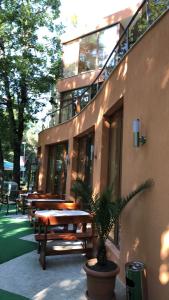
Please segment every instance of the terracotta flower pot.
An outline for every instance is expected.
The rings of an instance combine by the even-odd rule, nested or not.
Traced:
[[[88,300],[111,300],[115,299],[114,296],[114,292],[116,277],[120,270],[117,264],[114,263],[114,266],[112,270],[106,271],[100,271],[102,270],[97,271],[92,268],[87,263],[84,265],[84,269],[86,273],[87,277],[87,290],[86,295]],[[96,260],[95,258],[95,262],[96,264]]]

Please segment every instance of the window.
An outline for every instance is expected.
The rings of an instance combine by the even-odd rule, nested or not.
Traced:
[[[77,75],[83,72],[94,70],[97,68],[102,68],[106,60],[113,49],[119,38],[119,30],[120,24],[116,24],[112,26],[90,34],[82,37],[71,42],[64,44],[63,48],[64,76],[65,78],[72,76]]]
[[[61,107],[60,105],[61,112],[60,117],[60,121],[63,122],[69,119],[74,115],[74,111],[73,96],[72,91],[67,92],[63,93],[61,95]]]
[[[82,94],[83,94],[83,96],[80,103],[79,102],[80,108],[80,110],[84,108],[95,94],[96,94],[97,90],[97,88],[96,84],[91,87],[87,89],[87,87],[81,88],[76,90],[68,91],[70,92],[65,92],[61,94],[61,104],[60,109],[61,107],[60,114],[60,121],[63,122],[69,119],[75,115],[78,111],[76,106],[78,101]],[[99,85],[101,84],[100,82]]]
[[[75,41],[68,43],[64,45],[63,46],[63,57],[64,67],[64,71],[63,73],[65,78],[68,77],[74,76],[78,74],[78,65],[79,47],[79,40],[75,40]]]
[[[37,154],[37,164],[36,175],[36,179],[35,186],[37,190],[38,188],[38,184],[39,184],[38,180],[39,180],[40,169],[41,155],[41,147],[38,147]],[[29,181],[28,184],[29,186]]]
[[[92,133],[87,134],[89,135],[85,135],[85,136],[78,139],[78,149],[77,168],[77,177],[81,178],[87,184],[91,187],[92,187],[93,173],[93,165],[94,147],[94,134]]]
[[[120,194],[121,182],[121,166],[122,146],[122,123],[123,113],[122,109],[118,111],[110,118],[110,122],[109,143],[109,158],[108,181],[108,185],[112,185],[113,183],[113,198],[117,199]],[[119,243],[119,230],[118,221],[117,223],[110,233],[110,237],[114,242],[117,246]]]
[[[107,59],[117,42],[119,38],[119,28],[117,25],[106,29],[99,32],[98,49],[98,67],[101,68],[103,67]]]
[[[65,195],[66,189],[67,168],[67,160],[68,148],[68,144],[69,143],[65,142],[64,143],[60,143],[55,145],[49,146],[48,157],[48,162],[47,183],[47,192],[55,193],[61,196]]]
[[[97,63],[97,56],[98,48],[97,50],[98,40],[98,33],[94,33],[85,37],[80,40],[79,60],[78,72],[80,73],[85,71],[92,70],[96,69]]]

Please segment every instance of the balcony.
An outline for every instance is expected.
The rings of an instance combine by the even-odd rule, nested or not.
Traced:
[[[58,104],[58,107],[50,113],[49,112],[43,120],[43,130],[57,125],[65,122],[73,118],[79,114],[92,100],[94,100],[101,89],[104,83],[110,76],[115,69],[129,52],[140,40],[143,36],[158,20],[168,9],[169,5],[169,0],[158,1],[150,0],[152,1],[144,0],[132,18],[115,46],[111,52],[102,68],[99,72],[93,81],[91,85],[83,88],[69,91],[69,98],[65,92],[63,98]]]

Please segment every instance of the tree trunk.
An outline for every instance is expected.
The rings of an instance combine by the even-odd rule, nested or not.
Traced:
[[[4,171],[4,167],[3,156],[2,143],[0,138],[0,193],[2,193],[3,185]]]
[[[24,108],[26,104],[27,100],[27,90],[26,86],[25,79],[23,78],[20,83],[21,98],[21,102],[18,106],[18,120],[16,120],[14,115],[13,100],[10,91],[10,86],[8,77],[5,71],[4,74],[4,79],[5,89],[6,95],[8,100],[6,104],[9,117],[10,137],[11,135],[10,143],[11,141],[11,146],[13,150],[14,154],[14,158],[13,163],[14,163],[13,176],[13,180],[17,182],[20,189],[20,157],[21,149],[20,151],[23,136],[24,126]]]
[[[104,238],[100,237],[99,240],[98,247],[97,260],[99,264],[99,265],[103,266],[106,265],[107,262],[106,251],[105,241]]]
[[[20,145],[21,147],[21,142],[15,141],[13,146],[14,152],[14,157],[13,164],[14,162],[13,175],[13,180],[18,183],[18,187],[20,188],[20,156],[21,152]]]
[[[4,164],[3,159],[4,161],[3,157],[3,153],[2,146],[1,138],[0,141],[0,169],[3,173],[4,171]]]

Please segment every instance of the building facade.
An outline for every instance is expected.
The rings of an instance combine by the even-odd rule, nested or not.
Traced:
[[[60,80],[56,86],[60,94],[60,106],[56,113],[59,124],[44,130],[39,134],[39,154],[40,164],[38,184],[38,190],[66,194],[67,199],[71,197],[71,184],[77,177],[81,177],[88,185],[92,186],[94,192],[98,192],[114,181],[116,189],[116,194],[126,194],[139,184],[149,178],[154,179],[154,185],[151,189],[140,195],[126,207],[119,221],[120,225],[113,229],[107,244],[107,250],[108,256],[117,261],[121,269],[120,277],[125,281],[125,264],[132,260],[139,260],[145,263],[147,271],[147,282],[149,299],[157,300],[161,299],[168,300],[169,290],[169,234],[168,201],[169,187],[168,183],[169,167],[168,151],[169,145],[169,59],[168,51],[169,42],[169,13],[166,6],[153,24],[154,15],[146,14],[146,19],[150,16],[145,27],[140,25],[137,14],[132,31],[125,31],[126,26],[131,19],[131,14],[123,15],[125,28],[120,18],[105,27],[64,43],[65,53],[73,53],[65,62],[64,75],[70,77]],[[133,146],[133,131],[132,124],[138,118],[141,123],[140,135],[146,136],[146,143],[137,147]],[[98,75],[109,56],[107,48],[102,41],[110,40],[109,33],[113,35],[111,47],[115,48],[108,65],[100,75]],[[141,9],[144,18],[147,6]],[[116,48],[115,44],[122,34],[121,40]],[[130,39],[126,38],[130,32]],[[138,37],[136,42],[135,35]]]

